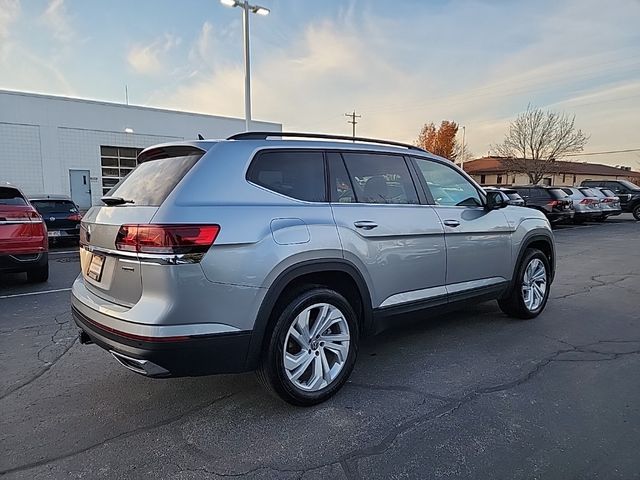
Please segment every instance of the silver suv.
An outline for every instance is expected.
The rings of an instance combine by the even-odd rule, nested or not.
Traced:
[[[310,405],[326,400],[344,384],[353,369],[361,337],[396,324],[406,317],[428,319],[432,313],[464,303],[497,299],[502,310],[512,317],[534,318],[545,308],[554,274],[555,255],[553,235],[544,214],[535,210],[507,205],[500,191],[486,192],[454,164],[418,148],[392,142],[318,135],[248,132],[220,141],[200,141],[154,146],[140,153],[138,167],[103,197],[104,206],[94,207],[81,219],[81,273],[73,285],[72,308],[82,343],[94,343],[108,350],[126,368],[148,376],[188,376],[256,370],[266,386],[291,404]]]

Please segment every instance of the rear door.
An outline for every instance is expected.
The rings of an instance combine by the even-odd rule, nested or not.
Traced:
[[[433,202],[434,208],[444,227],[447,256],[446,277],[447,291],[451,300],[458,296],[472,295],[495,287],[499,288],[512,277],[511,253],[511,236],[514,226],[510,226],[502,210],[485,210],[484,200],[478,189],[460,172],[443,161],[414,157],[414,161],[425,189]]]
[[[377,153],[329,152],[327,158],[329,164],[331,205],[346,259],[356,264],[368,277],[374,307],[403,307],[413,303],[428,304],[446,302],[445,277],[445,248],[443,227],[432,207],[420,204],[417,191],[407,162],[403,156]]]
[[[187,151],[181,150],[177,153],[169,148],[155,156],[140,158],[140,165],[116,185],[107,195],[112,198],[120,197],[124,203],[94,207],[89,210],[82,220],[80,241],[81,264],[82,274],[88,289],[93,293],[111,302],[125,306],[131,306],[138,301],[142,293],[141,267],[139,255],[134,252],[118,249],[116,241],[123,225],[150,224],[160,206],[171,192],[202,155],[201,150]]]

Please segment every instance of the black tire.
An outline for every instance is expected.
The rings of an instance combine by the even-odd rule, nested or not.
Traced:
[[[640,203],[637,203],[632,209],[632,213],[635,219],[639,221],[640,221]]]
[[[49,267],[47,263],[46,265],[27,271],[27,281],[30,283],[42,283],[47,281],[49,276]]]
[[[605,222],[607,218],[606,214],[598,217],[595,219],[597,222]]]
[[[498,300],[499,308],[506,314],[512,317],[523,319],[529,319],[537,317],[544,309],[548,300],[550,289],[550,267],[549,262],[545,254],[537,249],[531,248],[526,250],[524,255],[517,269],[514,285],[506,297]],[[522,289],[525,271],[530,262],[536,258],[542,261],[546,272],[546,288],[542,302],[539,307],[534,310],[530,310],[526,307],[522,293]]]
[[[352,372],[357,355],[359,334],[358,319],[351,305],[342,295],[330,289],[321,287],[311,287],[287,302],[279,315],[272,331],[259,366],[257,373],[259,379],[269,392],[276,395],[288,403],[298,406],[311,406],[325,401],[337,392],[344,384]],[[298,387],[288,378],[284,366],[284,351],[287,332],[299,313],[317,303],[326,303],[339,309],[347,323],[349,330],[349,349],[345,363],[335,379],[325,387],[315,392],[306,391]]]

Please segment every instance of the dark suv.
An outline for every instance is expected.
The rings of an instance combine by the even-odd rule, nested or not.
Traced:
[[[622,211],[632,213],[636,220],[640,220],[640,186],[634,184],[625,180],[585,180],[580,185],[584,187],[596,187],[609,189],[615,193],[619,198]]]
[[[543,212],[551,223],[557,223],[573,219],[575,213],[572,201],[562,189],[554,187],[550,187],[535,185],[517,186],[511,187],[524,199],[526,207],[532,208]]]

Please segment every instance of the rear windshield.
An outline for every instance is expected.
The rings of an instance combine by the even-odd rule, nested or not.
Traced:
[[[600,198],[606,196],[597,189],[587,188],[581,188],[580,190],[583,195],[591,197],[598,197]]]
[[[0,205],[27,205],[27,203],[23,196],[21,195],[20,191],[14,188],[6,187],[0,187]]]
[[[38,212],[45,214],[56,213],[77,213],[77,208],[75,204],[71,201],[67,200],[32,200],[31,202]]]
[[[552,189],[548,189],[548,191],[553,197],[558,198],[563,198],[567,197],[567,194],[562,189],[558,188],[550,188]]]
[[[196,154],[187,156],[165,158],[147,161],[139,165],[108,192],[107,196],[119,197],[132,202],[134,206],[159,206],[166,198],[179,182],[196,163],[201,158],[202,154]]]
[[[602,193],[608,197],[615,197],[616,195],[615,193],[610,190],[606,189],[601,189]]]
[[[520,200],[523,198],[516,192],[506,192],[507,195],[509,199],[514,200]]]

